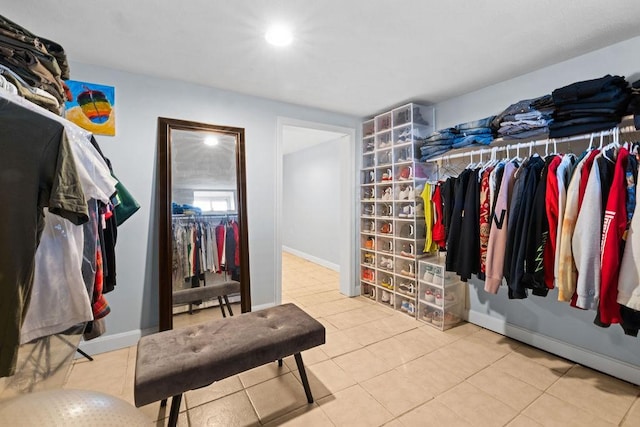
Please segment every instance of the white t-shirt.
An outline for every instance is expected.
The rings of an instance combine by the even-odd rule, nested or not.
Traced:
[[[91,301],[82,274],[84,239],[83,226],[77,226],[63,218],[45,211],[45,225],[36,254],[34,279],[30,302],[21,331],[21,343],[29,342],[38,338],[62,332],[77,324],[93,320]],[[64,123],[86,200],[94,199],[107,203],[115,191],[116,180],[111,176],[108,166],[90,142],[90,133],[69,122]]]

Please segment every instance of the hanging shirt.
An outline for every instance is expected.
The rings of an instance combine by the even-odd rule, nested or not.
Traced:
[[[431,200],[434,206],[435,210],[435,216],[432,234],[433,235],[433,239],[437,246],[441,249],[445,249],[446,245],[446,236],[445,229],[443,221],[443,204],[441,194],[441,189],[442,183],[438,183],[435,187],[432,198]]]
[[[431,202],[432,190],[432,184],[426,183],[423,190],[420,195],[423,201],[424,210],[425,216],[425,229],[426,237],[424,249],[423,253],[429,253],[433,252],[437,250],[437,246],[433,238],[433,226],[434,222],[433,207]]]
[[[490,176],[494,169],[492,166],[482,172],[480,180],[479,209],[479,232],[480,254],[480,265],[478,277],[480,280],[484,280],[486,276],[486,257],[490,231],[491,226],[490,219],[491,204],[490,195]]]
[[[546,213],[549,231],[548,242],[544,250],[543,257],[543,264],[545,284],[548,289],[553,289],[555,286],[555,260],[557,237],[557,232],[559,212],[559,186],[557,174],[557,170],[562,161],[562,156],[555,156],[550,164],[547,176],[545,197]]]
[[[447,239],[447,253],[445,262],[447,271],[457,271],[458,255],[461,232],[461,228],[465,201],[465,196],[468,182],[471,171],[465,169],[455,181],[455,187],[453,191],[453,207],[449,227]]]
[[[576,296],[575,303],[578,308],[596,310],[599,298],[600,285],[601,221],[602,215],[601,194],[602,190],[598,162],[594,161],[589,174],[572,241],[572,246],[578,277],[576,287]],[[594,160],[603,155],[599,154]]]
[[[507,162],[504,167],[503,176],[498,194],[496,200],[496,205],[491,220],[491,229],[487,249],[485,291],[496,294],[502,282],[507,237],[509,205],[512,196],[513,186],[515,181],[514,176],[518,166],[513,162]]]
[[[82,224],[88,220],[87,205],[66,134],[62,125],[4,99],[0,99],[0,145],[3,151],[0,157],[0,203],[2,207],[0,211],[0,377],[12,375],[15,371],[16,356],[20,340],[20,331],[28,303],[34,275],[34,258],[43,227],[43,211],[46,207],[50,212],[68,219],[75,224]]]
[[[619,269],[622,255],[620,250],[627,224],[627,210],[626,203],[627,187],[626,170],[629,154],[625,148],[620,148],[615,165],[612,183],[607,200],[607,204],[605,209],[602,235],[601,276],[601,285],[598,322],[607,325],[621,322],[620,311],[617,301],[617,293]]]
[[[480,261],[478,255],[480,250],[479,229],[479,169],[470,171],[466,192],[462,217],[461,231],[457,256],[457,272],[463,281],[470,279],[472,274],[478,274]]]
[[[586,167],[589,158],[591,158],[590,166],[593,161],[593,157],[598,154],[599,150],[595,150],[587,153],[575,168],[567,190],[567,201],[561,229],[560,249],[556,260],[559,265],[558,275],[556,279],[556,286],[558,289],[558,301],[567,302],[571,300],[575,292],[577,277],[577,271],[573,257],[572,242],[574,232],[580,206],[579,193],[580,184],[583,174],[589,175],[590,167]]]
[[[577,162],[577,158],[574,154],[570,153],[564,156],[556,171],[558,191],[558,208],[555,234],[554,251],[554,269],[553,273],[554,283],[553,281],[554,288],[557,284],[557,278],[559,275],[559,260],[560,248],[562,236],[561,231],[566,205],[567,193],[567,189],[574,167]]]

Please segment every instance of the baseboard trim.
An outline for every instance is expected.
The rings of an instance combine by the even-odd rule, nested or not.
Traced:
[[[143,330],[139,329],[117,334],[106,335],[87,341],[80,341],[79,348],[90,355],[94,355],[124,348],[137,344],[141,336],[156,332],[157,332],[157,328],[151,328]],[[78,353],[76,353],[76,358],[83,357]]]
[[[306,253],[283,245],[282,248],[283,251],[297,256],[320,265],[330,269],[339,273],[340,269],[340,265],[328,261]]]
[[[266,303],[268,304],[254,305],[252,307],[252,312],[263,310],[269,308],[276,306],[276,304],[272,303]]]
[[[640,386],[640,368],[622,361],[555,339],[511,324],[502,319],[496,318],[480,312],[469,311],[468,316],[469,322],[551,353],[623,380]]]

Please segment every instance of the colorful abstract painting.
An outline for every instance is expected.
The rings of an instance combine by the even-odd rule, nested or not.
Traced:
[[[66,83],[70,90],[72,96],[72,100],[65,103],[66,109],[66,118],[92,133],[97,134],[115,136],[115,88],[112,86],[108,86],[92,83],[69,80]]]

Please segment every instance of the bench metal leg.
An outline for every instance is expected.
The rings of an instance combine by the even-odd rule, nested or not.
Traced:
[[[167,399],[163,399],[160,404],[161,407],[166,407],[167,403]]]
[[[226,306],[230,316],[233,316],[233,314],[229,300],[227,295],[224,295],[223,297],[226,304]]]
[[[223,301],[221,297],[222,296],[218,296],[219,305],[222,312],[223,318],[225,318],[227,317],[225,312],[224,307]]]
[[[283,359],[278,359],[278,366],[281,367],[283,366]]]
[[[176,427],[178,419],[180,407],[181,402],[182,394],[172,396],[171,408],[169,418],[168,427]]]
[[[301,355],[300,353],[295,353],[294,357],[298,368],[299,372],[304,388],[308,403],[312,403],[314,402],[313,398],[306,373]]]

